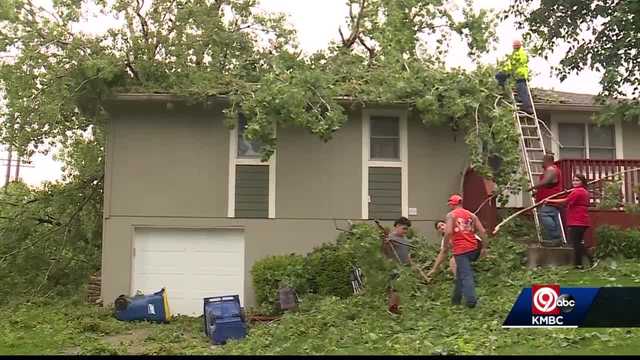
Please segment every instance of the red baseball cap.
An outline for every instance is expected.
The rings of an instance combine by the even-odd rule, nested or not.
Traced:
[[[452,194],[454,195],[451,195],[448,201],[448,204],[451,205],[459,205],[461,204],[463,199],[460,195],[456,194]]]

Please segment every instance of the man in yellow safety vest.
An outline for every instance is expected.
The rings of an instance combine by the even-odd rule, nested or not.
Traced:
[[[533,113],[533,108],[527,82],[529,79],[528,56],[522,46],[522,42],[519,40],[513,40],[513,51],[504,61],[501,67],[501,71],[496,74],[496,78],[500,86],[505,86],[506,80],[510,77],[514,78],[516,85],[516,90],[519,100],[522,104],[521,110],[531,114]]]

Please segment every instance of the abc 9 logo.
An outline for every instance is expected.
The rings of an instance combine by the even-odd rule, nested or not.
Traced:
[[[546,313],[554,311],[558,307],[562,313],[570,313],[575,307],[576,302],[573,296],[569,294],[563,294],[559,296],[552,288],[545,287],[537,290],[533,299],[535,307],[539,310]]]

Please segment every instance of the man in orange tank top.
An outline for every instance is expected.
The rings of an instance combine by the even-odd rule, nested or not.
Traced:
[[[448,213],[446,218],[445,239],[444,245],[452,249],[456,265],[456,273],[455,284],[452,297],[452,304],[457,305],[462,304],[462,299],[464,296],[466,306],[472,308],[476,306],[477,300],[475,285],[474,273],[472,265],[480,256],[486,254],[486,246],[481,246],[482,242],[486,244],[486,232],[482,224],[476,215],[463,208],[462,203],[462,196],[455,194],[449,198],[448,204],[452,211]],[[480,235],[480,241],[477,235]]]

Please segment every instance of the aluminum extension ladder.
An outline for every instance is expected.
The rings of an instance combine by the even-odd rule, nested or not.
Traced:
[[[519,105],[516,101],[514,92],[510,90],[514,117],[519,132],[520,140],[522,164],[528,179],[528,183],[533,187],[537,178],[544,172],[543,161],[546,152],[540,126],[541,121],[537,116],[530,89],[527,88],[533,114],[529,114],[519,109]],[[537,236],[539,243],[543,241],[541,225],[538,216],[538,211],[534,208],[533,213]],[[560,216],[559,221],[561,229],[562,239],[563,244],[566,245],[566,237],[561,217]],[[536,201],[531,197],[532,205]]]

